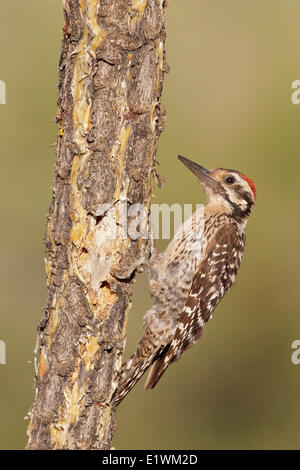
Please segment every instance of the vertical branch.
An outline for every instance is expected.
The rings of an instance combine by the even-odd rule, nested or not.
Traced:
[[[122,225],[127,213],[134,204],[142,204],[149,211],[158,138],[163,126],[164,117],[159,105],[165,68],[164,51],[165,33],[163,0],[64,0],[65,23],[61,56],[59,66],[59,92],[57,122],[59,126],[53,194],[45,237],[48,296],[44,316],[39,325],[40,351],[35,380],[36,394],[29,416],[27,449],[109,449],[114,428],[113,409],[110,401],[118,384],[118,373],[121,367],[134,274],[147,258],[148,242],[140,238],[131,239]]]

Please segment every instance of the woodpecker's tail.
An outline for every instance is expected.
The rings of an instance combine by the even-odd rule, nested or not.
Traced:
[[[135,353],[122,367],[119,384],[114,400],[114,402],[117,406],[121,402],[142,376],[144,374],[151,363],[152,357],[142,362],[137,357]]]
[[[151,364],[153,363],[160,353],[161,349],[152,343],[149,342],[149,335],[145,334],[141,339],[138,345],[136,352],[123,364],[120,376],[119,385],[116,391],[114,401],[115,405],[119,405],[120,403],[143,375]]]
[[[170,363],[166,361],[166,354],[169,348],[170,344],[168,344],[161,350],[159,354],[156,355],[155,359],[152,364],[146,381],[144,386],[145,390],[149,390],[154,388],[167,368],[169,364]]]

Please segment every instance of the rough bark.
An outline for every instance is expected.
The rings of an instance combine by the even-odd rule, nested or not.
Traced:
[[[122,230],[123,213],[135,203],[143,204],[149,211],[158,138],[163,126],[164,117],[160,107],[160,99],[165,68],[164,49],[165,36],[164,15],[165,2],[161,0],[64,0],[65,23],[59,69],[58,132],[53,198],[49,213],[45,239],[48,295],[44,315],[39,325],[39,363],[36,367],[35,387],[37,392],[29,415],[27,449],[110,449],[114,425],[114,411],[111,400],[117,386],[125,341],[127,318],[135,273],[147,259],[148,241],[140,238],[112,236],[114,229]]]

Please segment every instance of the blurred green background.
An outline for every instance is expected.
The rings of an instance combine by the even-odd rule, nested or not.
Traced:
[[[118,409],[114,446],[118,449],[165,449],[300,448],[300,367],[291,363],[291,341],[300,338],[299,305],[299,233],[300,107],[291,103],[291,83],[300,77],[300,5],[298,0],[190,0],[186,2],[171,0],[167,13],[167,58],[172,72],[166,76],[163,101],[167,111],[166,131],[161,136],[158,154],[159,171],[168,180],[163,189],[155,191],[155,202],[202,203],[203,194],[196,180],[175,158],[180,153],[206,166],[239,169],[254,179],[258,189],[257,204],[248,224],[246,251],[236,284],[217,308],[214,320],[207,326],[203,339],[169,369],[155,390],[145,393],[140,382]],[[7,344],[7,365],[0,365],[0,449],[23,448],[26,442],[24,417],[33,399],[33,366],[28,363],[32,358],[36,335],[35,327],[41,315],[46,294],[43,258],[45,218],[51,198],[56,132],[53,118],[56,113],[58,63],[63,23],[61,0],[30,0],[26,2],[1,2],[0,37],[0,78],[7,84],[7,105],[0,105],[1,190],[1,309],[0,338]],[[127,355],[132,352],[139,337],[142,316],[151,303],[145,278],[141,275],[136,284],[133,306],[130,314]],[[157,244],[160,249],[167,245],[165,241]]]

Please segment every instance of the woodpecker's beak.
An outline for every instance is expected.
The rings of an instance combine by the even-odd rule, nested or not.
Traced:
[[[218,184],[216,180],[210,176],[210,172],[209,170],[194,162],[180,155],[178,155],[178,159],[191,171],[199,178],[201,183],[205,186],[207,186],[211,188],[215,188]]]

